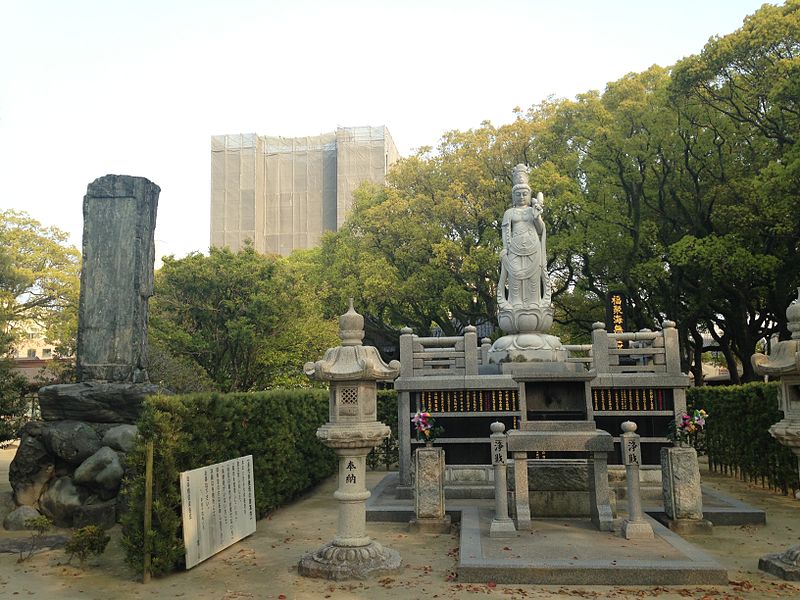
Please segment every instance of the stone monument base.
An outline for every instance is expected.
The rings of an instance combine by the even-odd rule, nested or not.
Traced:
[[[680,518],[678,519],[667,519],[666,524],[671,530],[680,535],[709,535],[713,534],[713,526],[711,522],[705,519],[690,519]]]
[[[489,362],[496,364],[507,362],[565,362],[567,355],[567,350],[563,347],[559,338],[545,333],[533,332],[529,333],[519,333],[504,336],[496,340],[489,351]]]
[[[769,554],[759,559],[758,568],[761,570],[786,580],[795,581],[800,581],[800,545],[796,545],[791,547],[782,553]]]
[[[494,518],[490,525],[490,530],[489,534],[490,538],[509,538],[517,536],[517,531],[513,521],[511,518]]]
[[[42,387],[39,391],[39,402],[43,421],[53,421],[68,420],[101,423],[123,423],[134,424],[139,418],[143,401],[147,396],[159,394],[171,394],[171,392],[153,383],[136,383],[92,381],[72,384],[58,384]]]
[[[627,519],[623,521],[622,530],[622,536],[626,539],[654,539],[654,534],[653,529],[649,523],[645,521],[632,521]]]
[[[299,562],[298,571],[302,576],[335,580],[364,579],[371,575],[390,574],[399,570],[402,562],[400,555],[395,551],[373,541],[366,546],[354,547],[337,546],[332,543],[328,543],[316,551],[305,555]]]
[[[450,515],[446,515],[442,518],[414,518],[409,523],[409,531],[413,533],[425,533],[438,534],[449,533],[451,526],[451,519]]]

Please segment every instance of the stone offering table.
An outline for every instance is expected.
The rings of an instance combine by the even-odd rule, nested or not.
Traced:
[[[517,530],[527,530],[531,529],[531,521],[528,486],[527,458],[528,452],[545,451],[572,452],[590,452],[588,461],[590,512],[592,522],[600,531],[613,531],[613,515],[611,507],[607,468],[607,454],[614,450],[613,439],[609,433],[595,428],[593,423],[584,421],[538,421],[523,423],[523,430],[512,430],[507,433],[507,446],[513,457],[516,500]]]

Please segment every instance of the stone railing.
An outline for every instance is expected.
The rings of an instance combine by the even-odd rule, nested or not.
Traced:
[[[488,349],[479,352],[476,327],[466,326],[464,336],[427,337],[421,338],[413,334],[411,328],[405,328],[401,331],[400,344],[401,366],[401,376],[410,377],[445,375],[478,375],[478,364],[488,364]]]
[[[604,324],[599,322],[593,324],[592,341],[592,366],[598,374],[609,373],[651,373],[680,374],[680,357],[678,333],[674,322],[668,320],[663,322],[663,329],[659,331],[642,330],[638,332],[607,333],[604,328]],[[628,347],[624,347],[624,342],[628,342]]]
[[[592,344],[564,345],[567,352],[567,362],[584,364],[589,369],[594,369],[598,374],[613,373],[647,373],[680,374],[680,357],[677,330],[673,321],[664,321],[662,331],[642,330],[638,332],[610,333],[604,329],[605,325],[599,322],[593,325]],[[451,375],[476,375],[485,373],[489,367],[488,354],[492,342],[486,337],[478,342],[476,327],[466,326],[464,336],[428,337],[417,337],[409,327],[401,330],[400,347],[401,377],[417,377]]]

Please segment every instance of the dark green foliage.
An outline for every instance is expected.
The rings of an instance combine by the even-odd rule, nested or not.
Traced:
[[[77,556],[80,562],[80,566],[83,567],[87,558],[92,555],[97,556],[101,555],[105,550],[110,538],[102,528],[94,525],[89,525],[75,531],[70,539],[65,546],[65,552],[69,555],[68,562],[71,562],[73,556]]]
[[[147,368],[150,381],[158,384],[164,388],[178,394],[183,394],[216,391],[218,387],[202,367],[189,357],[173,354],[164,341],[156,337],[149,339],[147,354]]]
[[[783,418],[783,411],[779,410],[778,396],[779,384],[753,383],[735,386],[689,388],[687,396],[689,410],[704,408],[709,414],[706,425],[705,442],[710,467],[717,471],[735,474],[744,480],[755,481],[760,480],[762,484],[780,490],[784,493],[800,488],[798,480],[797,459],[788,448],[782,445],[769,434],[769,427]]]
[[[0,447],[3,447],[4,443],[16,438],[18,430],[26,419],[26,414],[29,404],[25,396],[28,389],[27,380],[12,369],[12,363],[0,356]]]
[[[184,551],[180,509],[179,472],[253,454],[256,509],[259,519],[336,471],[335,455],[316,438],[316,428],[328,420],[328,392],[320,389],[303,389],[231,394],[211,393],[148,398],[139,424],[141,438],[128,457],[130,473],[124,484],[124,494],[128,510],[123,518],[123,542],[128,563],[135,569],[142,570],[145,440],[154,439],[154,460],[152,558],[152,574],[161,575],[180,568],[184,560]]]
[[[391,435],[369,453],[367,457],[367,467],[374,470],[380,468],[388,470],[395,466],[399,461],[399,453],[397,419],[397,392],[393,390],[379,390],[377,398],[377,417],[379,421],[389,426],[391,430]]]

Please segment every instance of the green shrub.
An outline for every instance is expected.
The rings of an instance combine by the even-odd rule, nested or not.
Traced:
[[[24,525],[25,529],[31,531],[31,535],[27,552],[21,549],[18,558],[18,562],[22,562],[31,558],[35,552],[39,549],[43,540],[44,536],[52,527],[52,521],[46,516],[30,517],[24,521]]]
[[[82,569],[87,558],[91,555],[99,556],[104,552],[108,543],[111,539],[102,528],[94,525],[89,525],[75,531],[65,546],[65,552],[69,555],[68,560],[69,564],[73,557],[77,555]]]
[[[779,383],[755,383],[734,386],[689,388],[687,396],[689,410],[704,408],[709,414],[706,424],[705,437],[705,449],[709,458],[709,466],[716,471],[735,474],[744,479],[752,481],[759,480],[764,485],[781,490],[785,494],[800,487],[798,480],[797,459],[788,448],[782,445],[769,434],[769,427],[784,418],[778,402]]]
[[[135,569],[142,570],[145,440],[154,439],[154,472],[151,544],[153,575],[160,575],[181,568],[185,557],[180,508],[179,472],[185,471],[251,454],[253,459],[256,510],[259,518],[297,496],[334,472],[336,468],[335,455],[316,438],[316,429],[328,419],[328,392],[319,388],[248,393],[208,393],[179,396],[155,396],[147,399],[139,422],[140,440],[128,456],[129,473],[124,484],[124,499],[128,509],[123,517],[123,543],[128,563]]]
[[[367,455],[367,466],[371,469],[383,468],[389,470],[399,463],[399,451],[397,421],[397,392],[393,390],[379,390],[377,396],[377,419],[390,427],[392,436],[384,440]]]

